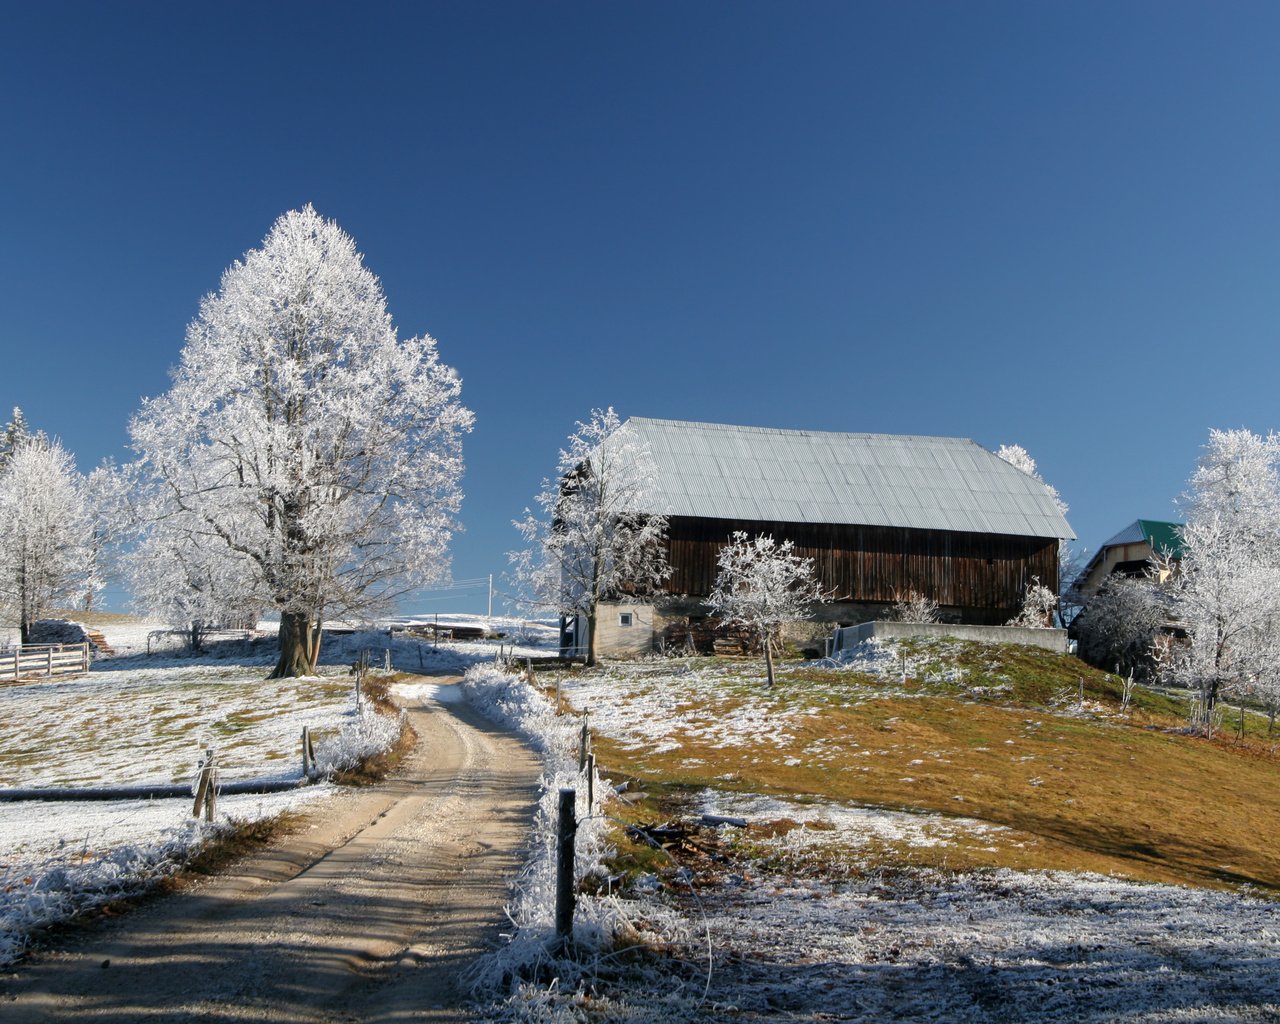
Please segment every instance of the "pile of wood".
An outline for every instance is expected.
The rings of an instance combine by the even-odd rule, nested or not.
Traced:
[[[663,632],[663,648],[668,652],[677,654],[686,651],[706,655],[746,655],[759,653],[759,647],[748,631],[740,627],[725,626],[718,618],[708,617],[696,619],[685,619],[668,625]]]
[[[116,654],[103,634],[97,630],[86,627],[84,629],[84,635],[88,642],[96,649],[99,654],[108,656]]]
[[[446,640],[482,640],[488,635],[486,629],[480,626],[458,625],[440,625],[433,623],[420,624],[416,623],[406,628],[406,632],[413,635],[435,637]]]
[[[645,823],[628,826],[626,832],[628,838],[637,843],[664,850],[676,857],[704,857],[718,860],[723,858],[719,837],[699,823],[678,820],[659,824]]]

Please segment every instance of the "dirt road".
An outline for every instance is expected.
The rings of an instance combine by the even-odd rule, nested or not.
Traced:
[[[0,1019],[9,1024],[43,1021],[146,1022],[377,1022],[466,1020],[457,975],[500,931],[508,883],[520,865],[518,851],[532,817],[538,768],[527,748],[459,703],[424,700],[408,707],[420,740],[405,764],[384,784],[345,793],[313,813],[312,825],[192,893],[159,901],[113,922],[92,928],[64,951],[41,954],[0,977]],[[450,686],[440,696],[457,696]]]

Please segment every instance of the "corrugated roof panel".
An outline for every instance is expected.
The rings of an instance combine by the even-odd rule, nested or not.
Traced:
[[[633,417],[624,425],[647,445],[658,467],[658,490],[653,505],[676,515],[789,522],[828,522],[1042,536],[1075,536],[1042,485],[968,439],[780,430]]]

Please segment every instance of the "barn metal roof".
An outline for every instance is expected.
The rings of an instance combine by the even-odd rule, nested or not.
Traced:
[[[969,439],[777,429],[632,417],[622,427],[648,447],[657,467],[657,486],[652,510],[693,517],[779,522],[884,526],[1072,539],[1076,536],[1042,484]]]

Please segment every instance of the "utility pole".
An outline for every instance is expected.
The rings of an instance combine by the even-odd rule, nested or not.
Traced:
[[[488,580],[488,609],[487,616],[491,623],[492,615],[493,593],[493,575],[489,573]]]

